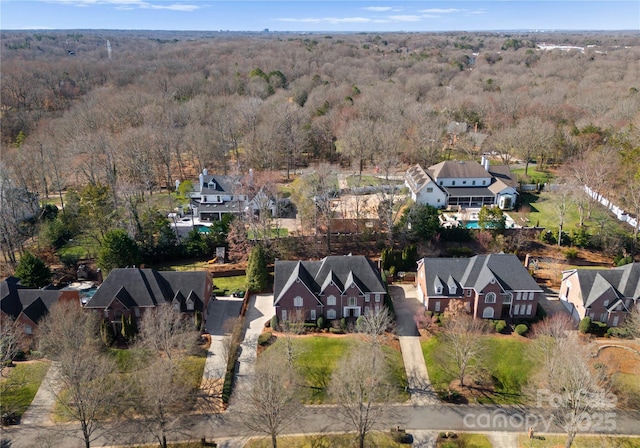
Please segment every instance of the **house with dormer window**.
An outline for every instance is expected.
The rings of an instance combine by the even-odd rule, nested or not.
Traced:
[[[214,175],[209,174],[206,168],[199,176],[198,183],[196,186],[197,190],[191,193],[191,203],[190,205],[194,215],[198,217],[201,221],[217,221],[221,220],[223,215],[228,214],[237,214],[245,212],[247,205],[248,198],[246,194],[241,193],[242,189],[242,185],[238,179],[232,176]]]
[[[131,315],[136,322],[143,316],[145,311],[163,304],[170,304],[174,309],[187,315],[192,315],[196,312],[202,313],[203,321],[206,320],[208,305],[212,295],[212,278],[210,273],[205,271],[190,271],[185,272],[171,271],[157,271],[153,269],[129,268],[120,268],[111,270],[108,276],[85,306],[85,309],[100,313],[101,317],[111,322],[117,335],[121,329],[122,317],[129,318]]]
[[[475,318],[498,319],[530,319],[535,317],[539,298],[543,292],[516,256],[511,254],[491,254],[489,255],[479,255],[469,258],[424,258],[418,261],[417,278],[416,276],[418,298],[427,310],[438,313],[444,312],[453,300],[462,301]]]
[[[621,326],[635,306],[640,306],[640,263],[632,263],[611,269],[573,269],[564,271],[559,296],[561,301],[572,315],[578,321],[587,316],[594,321],[602,322],[611,327]]]
[[[276,261],[274,271],[274,306],[279,320],[287,320],[293,318],[314,321],[320,317],[330,320],[352,317],[356,318],[361,315],[383,308],[386,291],[378,269],[373,262],[363,256],[346,255],[348,256],[329,256],[317,261]]]
[[[481,162],[471,161],[444,161],[425,169],[419,165],[415,165],[409,168],[405,175],[405,183],[409,190],[413,201],[439,208],[449,207],[472,208],[495,205],[503,209],[512,209],[515,205],[517,198],[517,184],[507,165],[490,165],[489,159],[483,156]]]

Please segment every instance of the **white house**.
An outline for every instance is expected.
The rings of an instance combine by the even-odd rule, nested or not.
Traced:
[[[191,195],[192,198],[191,205],[194,215],[198,216],[201,221],[216,221],[221,220],[222,215],[232,213],[236,214],[245,212],[247,204],[247,195],[242,193],[242,184],[236,179],[231,176],[217,175],[210,175],[206,168],[199,176],[199,181],[195,191]]]
[[[517,196],[516,183],[511,174],[508,166],[490,166],[489,160],[483,157],[482,164],[474,161],[445,161],[432,166],[425,170],[419,164],[410,168],[405,175],[405,183],[410,190],[412,199],[417,202],[426,204],[439,208],[457,206],[464,208],[477,208],[486,205],[497,205],[502,209],[511,209],[515,204]]]

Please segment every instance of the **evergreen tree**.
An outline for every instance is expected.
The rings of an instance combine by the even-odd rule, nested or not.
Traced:
[[[98,255],[98,266],[107,272],[115,268],[130,266],[139,264],[140,259],[138,247],[136,243],[128,234],[124,229],[114,229],[107,232],[102,240],[102,246]]]
[[[42,287],[48,285],[50,282],[52,274],[50,269],[46,265],[43,260],[29,252],[25,252],[20,259],[15,271],[15,276],[20,279],[22,285],[28,287]]]
[[[247,269],[247,289],[254,292],[259,292],[265,290],[268,285],[269,273],[268,275],[266,256],[263,246],[259,244],[253,248],[249,257]]]

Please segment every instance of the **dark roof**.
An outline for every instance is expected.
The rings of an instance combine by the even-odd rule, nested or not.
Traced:
[[[23,312],[34,322],[36,323],[47,314],[52,305],[57,302],[60,296],[60,290],[46,288],[40,289],[28,288],[21,286],[15,277],[9,277],[1,283],[0,288],[2,296],[0,302],[1,311],[15,319]]]
[[[85,307],[90,308],[108,308],[115,297],[129,308],[134,307],[152,307],[165,303],[170,302],[180,293],[183,300],[190,295],[200,300],[200,304],[204,303],[205,298],[205,289],[209,274],[203,271],[180,272],[170,271],[157,271],[153,269],[127,268],[120,268],[112,270]]]
[[[505,291],[542,291],[538,285],[516,256],[511,254],[492,254],[488,255],[479,255],[469,258],[423,258],[422,262],[426,277],[427,295],[448,295],[447,285],[451,283],[466,288],[482,290],[494,277]],[[435,289],[436,282],[443,286],[442,294],[436,294]],[[460,295],[461,291],[456,291],[456,296]]]
[[[349,256],[329,256],[317,261],[276,261],[275,266],[274,293],[274,305],[278,302],[281,297],[297,279],[301,280],[315,295],[320,295],[332,281],[342,291],[352,283],[356,284],[363,292],[386,293],[377,267],[366,256]]]
[[[244,201],[238,201],[234,200],[218,204],[202,203],[193,200],[193,206],[197,208],[199,213],[206,212],[219,212],[228,213],[239,212],[244,211]]]
[[[444,187],[445,190],[450,197],[480,196],[489,197],[495,197],[495,195],[489,188],[485,187]]]
[[[495,178],[502,181],[509,186],[516,188],[518,184],[517,180],[514,178],[508,165],[489,165],[489,173]]]
[[[610,269],[578,269],[574,270],[579,282],[583,303],[585,307],[589,307],[610,288],[618,298],[627,298],[640,299],[640,263],[631,263],[623,266]]]
[[[201,193],[206,194],[210,194],[231,193],[233,190],[233,186],[234,182],[233,178],[229,176],[219,175],[212,175],[208,174],[203,176],[203,187]],[[215,188],[209,188],[208,185],[212,180],[215,184]]]
[[[432,166],[428,170],[431,176],[437,180],[441,178],[492,178],[491,174],[484,169],[477,161],[444,161]]]

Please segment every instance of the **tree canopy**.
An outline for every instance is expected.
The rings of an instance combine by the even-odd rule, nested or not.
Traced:
[[[128,234],[124,229],[113,229],[106,233],[102,240],[102,246],[98,255],[98,266],[107,272],[115,268],[131,266],[139,264],[140,260],[139,250],[137,244]]]
[[[44,262],[44,261],[30,252],[25,252],[20,259],[15,271],[15,276],[20,279],[22,285],[29,287],[43,287],[50,283],[52,275],[51,271]]]

